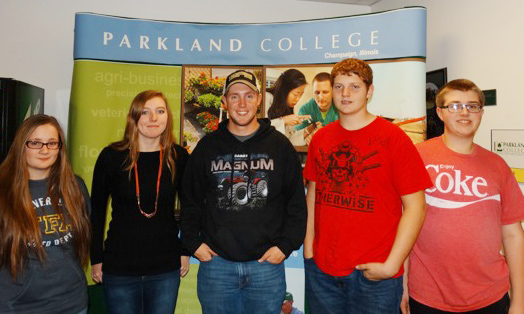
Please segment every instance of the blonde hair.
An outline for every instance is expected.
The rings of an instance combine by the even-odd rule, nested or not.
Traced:
[[[484,106],[485,102],[485,96],[481,89],[473,82],[467,79],[457,79],[449,82],[442,87],[437,93],[435,101],[437,107],[441,108],[444,104],[445,100],[444,99],[447,93],[453,90],[464,91],[462,92],[472,91],[477,94],[481,106]]]

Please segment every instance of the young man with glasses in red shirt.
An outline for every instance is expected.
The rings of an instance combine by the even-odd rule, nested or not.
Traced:
[[[409,259],[409,308],[406,293],[403,302],[403,312],[431,314],[436,313],[472,313],[481,314],[524,313],[524,234],[521,223],[524,218],[524,197],[510,169],[501,157],[475,144],[473,140],[484,113],[484,93],[472,82],[466,79],[452,80],[439,91],[436,97],[437,113],[445,126],[444,135],[416,145],[435,186],[426,190],[427,213],[425,222]],[[512,287],[511,301],[507,293]],[[503,246],[504,254],[500,254]]]

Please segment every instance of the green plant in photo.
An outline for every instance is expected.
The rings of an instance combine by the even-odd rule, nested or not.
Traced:
[[[197,101],[200,106],[208,108],[213,107],[211,108],[219,109],[221,105],[221,97],[210,93],[199,96]]]
[[[195,135],[188,131],[184,131],[183,134],[183,138],[184,142],[188,143],[191,142],[196,142],[198,141],[198,137],[195,136]]]
[[[185,91],[184,98],[184,103],[188,104],[196,102],[195,101],[195,96],[194,92],[190,89],[186,89]]]

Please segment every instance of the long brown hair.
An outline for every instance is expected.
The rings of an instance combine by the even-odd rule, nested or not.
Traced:
[[[290,92],[294,89],[307,84],[306,78],[302,72],[296,69],[289,69],[282,73],[274,84],[271,88],[266,90],[273,95],[273,101],[268,111],[268,115],[269,119],[275,119],[284,116],[288,115],[293,114],[293,108],[287,104],[287,98]]]
[[[13,278],[23,271],[24,263],[28,257],[29,251],[33,251],[41,262],[45,262],[46,254],[42,244],[41,231],[32,200],[29,188],[29,173],[25,156],[26,142],[35,129],[43,125],[52,125],[57,131],[62,146],[55,162],[50,169],[48,179],[48,195],[51,199],[52,204],[61,216],[65,210],[68,219],[72,225],[73,243],[77,256],[83,265],[87,266],[89,254],[90,230],[89,220],[87,216],[85,200],[80,186],[70,166],[67,155],[64,133],[58,122],[54,117],[42,114],[29,117],[20,126],[4,162],[0,166],[0,268],[4,267],[8,268]],[[64,206],[58,206],[60,198]]]
[[[123,139],[120,141],[112,143],[111,147],[117,150],[121,151],[129,149],[129,153],[127,161],[127,165],[125,169],[129,171],[130,175],[133,168],[138,159],[139,151],[139,147],[138,138],[139,134],[138,129],[138,122],[142,115],[142,111],[147,101],[156,97],[160,97],[165,102],[167,115],[167,119],[166,128],[160,137],[160,144],[164,153],[163,152],[164,163],[166,163],[171,173],[172,180],[174,180],[175,174],[175,152],[171,147],[176,143],[172,132],[173,126],[173,117],[166,98],[162,92],[154,90],[146,90],[136,95],[131,104],[127,117],[127,121]]]

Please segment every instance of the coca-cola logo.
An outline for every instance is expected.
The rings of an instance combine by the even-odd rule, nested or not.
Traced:
[[[426,168],[431,177],[435,177],[434,182],[434,187],[426,190],[428,193],[432,193],[438,190],[440,192],[445,194],[452,193],[457,195],[474,196],[482,198],[487,196],[486,189],[488,185],[486,179],[480,176],[476,177],[464,174],[461,170],[454,169],[454,166],[448,165],[434,165],[428,164]]]

